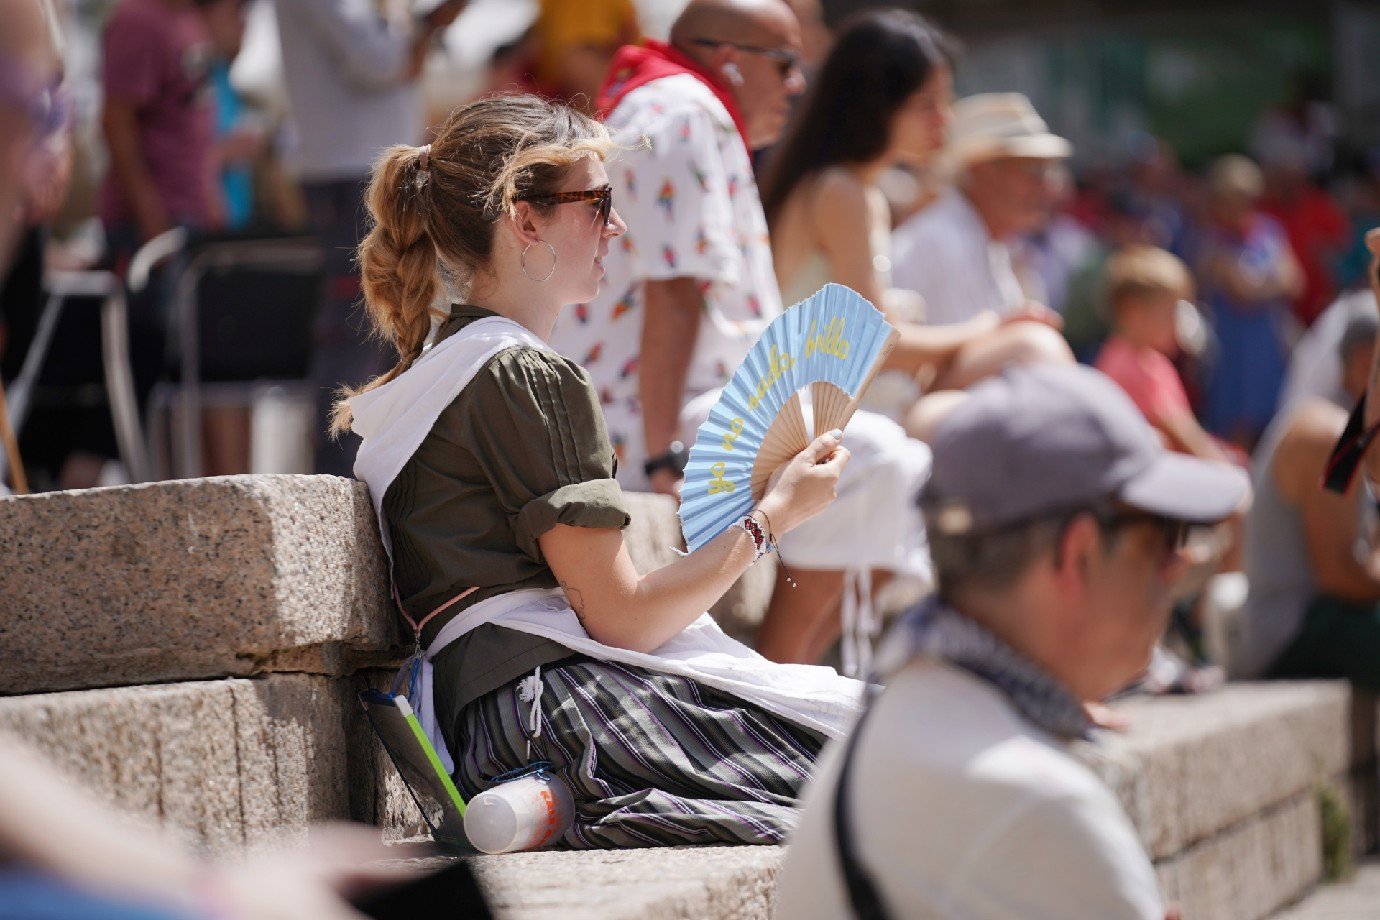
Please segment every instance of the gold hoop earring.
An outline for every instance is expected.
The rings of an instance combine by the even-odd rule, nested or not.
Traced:
[[[544,283],[549,280],[553,276],[556,269],[557,258],[557,254],[553,245],[546,241],[537,240],[548,247],[551,253],[552,259],[552,264],[550,269],[546,275],[540,279],[534,278],[529,274],[525,264],[526,256],[534,243],[529,242],[522,252],[520,258],[520,269],[523,275],[529,279],[537,283]]]

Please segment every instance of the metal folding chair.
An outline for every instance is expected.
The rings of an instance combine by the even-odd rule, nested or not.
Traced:
[[[309,371],[313,321],[323,259],[318,242],[310,236],[258,238],[234,237],[184,238],[171,307],[171,333],[177,380],[158,384],[151,399],[152,443],[163,441],[168,428],[162,420],[175,403],[182,421],[173,445],[173,474],[182,478],[202,475],[203,461],[199,420],[207,403],[250,404],[268,388],[298,393],[303,399],[310,399]],[[234,353],[229,356],[206,354],[208,345]],[[210,302],[228,296],[234,304]]]
[[[6,408],[14,434],[17,439],[29,417],[34,390],[51,352],[58,323],[68,302],[99,302],[104,384],[121,460],[132,483],[150,479],[150,466],[136,397],[129,352],[126,284],[110,270],[51,272],[43,280],[48,296],[40,313],[36,331],[18,375],[6,390]],[[136,292],[146,285],[153,267],[183,246],[186,231],[172,230],[150,241],[137,252],[129,269],[130,288]],[[7,468],[7,458],[0,454],[0,478]]]

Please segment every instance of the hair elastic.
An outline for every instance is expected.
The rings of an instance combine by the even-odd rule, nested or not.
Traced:
[[[420,194],[429,186],[430,176],[429,165],[430,143],[418,148],[418,169],[413,181],[416,192]]]

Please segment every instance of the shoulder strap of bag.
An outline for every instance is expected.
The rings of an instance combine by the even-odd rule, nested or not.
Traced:
[[[849,786],[852,765],[858,741],[867,717],[872,708],[870,704],[860,717],[847,742],[834,799],[833,818],[833,831],[849,902],[855,916],[860,920],[887,920],[888,915],[878,888],[871,875],[859,861],[852,831]]]

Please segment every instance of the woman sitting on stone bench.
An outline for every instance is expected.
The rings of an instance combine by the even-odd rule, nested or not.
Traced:
[[[821,437],[785,466],[753,513],[700,550],[648,575],[638,576],[620,533],[629,521],[598,399],[584,370],[544,345],[561,307],[594,298],[603,275],[602,256],[626,228],[614,210],[603,159],[611,144],[603,126],[567,108],[525,95],[487,98],[454,111],[429,147],[393,147],[378,160],[367,196],[374,226],[358,250],[367,310],[378,332],[398,349],[399,364],[338,405],[336,426],[364,437],[355,470],[371,489],[400,602],[435,670],[422,683],[462,793],[473,797],[496,776],[536,760],[549,760],[575,793],[576,819],[563,841],[574,847],[781,842],[794,825],[797,794],[826,736],[838,736],[852,719],[861,686],[829,669],[773,664],[728,638],[704,613],[769,546],[769,542],[825,508],[848,456],[837,433]],[[464,292],[447,312],[439,307],[448,292]]]

